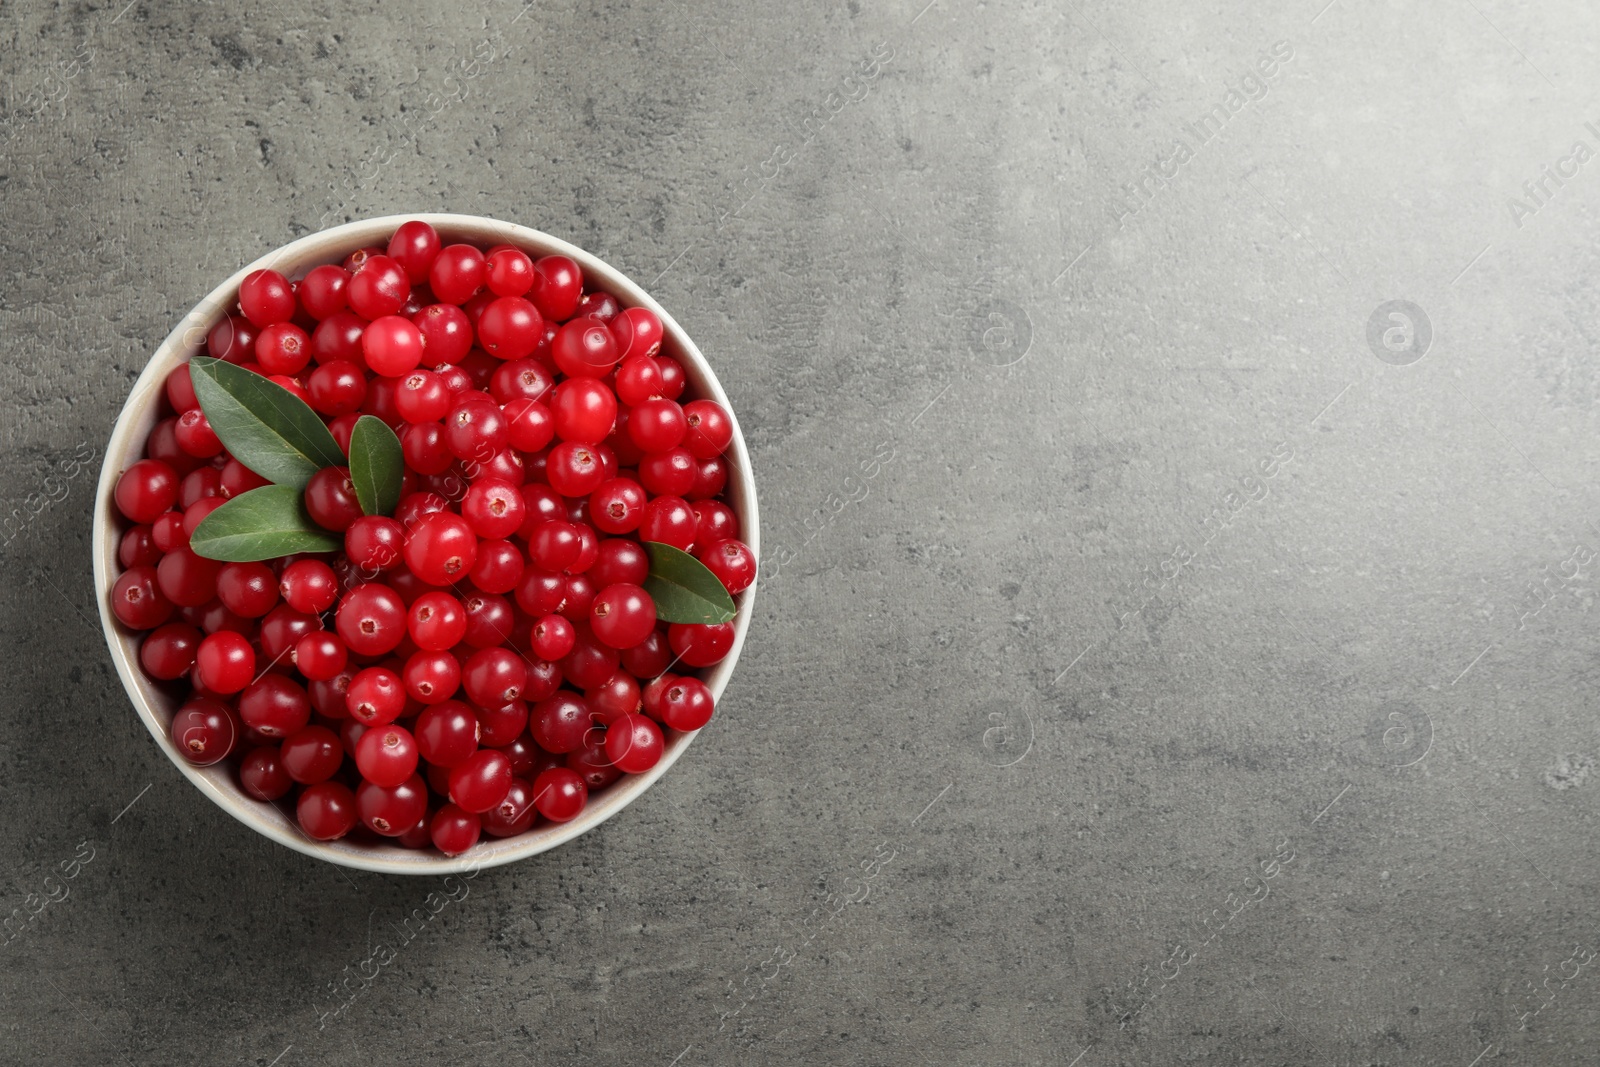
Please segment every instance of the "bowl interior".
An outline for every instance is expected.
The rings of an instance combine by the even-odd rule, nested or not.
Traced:
[[[683,364],[692,394],[718,401],[732,414],[734,426],[726,500],[738,517],[744,539],[760,559],[757,504],[747,448],[731,404],[707,361],[675,320],[640,287],[604,262],[567,243],[526,227],[474,216],[418,213],[359,221],[304,237],[246,266],[207,295],[162,343],[135,384],[113,431],[100,476],[94,512],[93,553],[95,584],[103,627],[121,679],[139,715],[164,752],[201,791],[236,818],[275,841],[306,854],[346,866],[387,873],[446,874],[506,863],[548,850],[599,825],[648,788],[681,756],[696,734],[668,731],[662,759],[646,774],[626,776],[596,794],[578,817],[565,824],[543,823],[527,833],[507,839],[486,838],[457,858],[393,845],[346,841],[316,842],[304,835],[285,805],[260,802],[241,791],[228,762],[198,769],[181,758],[167,731],[178,702],[170,690],[147,678],[138,664],[139,634],[124,627],[109,609],[109,591],[121,570],[116,554],[124,524],[114,507],[112,493],[119,474],[143,455],[144,443],[157,421],[167,373],[203,350],[206,333],[235,304],[238,285],[250,271],[272,267],[294,280],[319,264],[339,262],[358,248],[384,244],[400,223],[417,218],[434,225],[446,243],[465,241],[481,246],[509,243],[533,255],[562,254],[581,264],[587,287],[606,289],[625,307],[644,306],[661,317],[665,333],[663,351]],[[735,642],[729,655],[702,677],[719,703],[747,635],[755,585],[739,596]]]

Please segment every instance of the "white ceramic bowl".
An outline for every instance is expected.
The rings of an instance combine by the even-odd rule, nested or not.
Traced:
[[[624,307],[643,306],[659,315],[666,331],[662,350],[683,363],[692,395],[713,399],[734,411],[709,363],[673,318],[635,282],[585,251],[533,229],[472,215],[420,214],[378,218],[345,224],[296,240],[238,271],[206,296],[164,340],[133,387],[108,443],[98,486],[93,522],[93,567],[100,614],[111,654],[136,711],[158,744],[184,776],[226,812],[266,837],[304,854],[341,865],[383,873],[439,875],[504,864],[543,852],[595,828],[651,787],[682,755],[696,734],[668,732],[663,757],[647,774],[626,776],[595,794],[579,817],[565,824],[542,823],[523,835],[501,839],[486,837],[465,854],[449,858],[434,851],[349,841],[317,842],[302,834],[290,813],[246,795],[237,783],[230,760],[208,768],[192,767],[177,751],[167,732],[177,703],[166,689],[147,678],[138,664],[139,635],[123,626],[110,610],[110,591],[121,569],[117,556],[120,536],[126,525],[115,510],[112,495],[119,474],[142,456],[145,441],[156,422],[168,372],[202,350],[209,327],[236,305],[237,286],[254,269],[274,268],[294,280],[318,264],[341,262],[350,252],[369,245],[384,245],[400,223],[418,218],[436,227],[445,242],[466,241],[484,247],[503,242],[534,255],[562,254],[581,264],[587,286],[613,293]],[[759,558],[759,530],[756,493],[746,446],[735,415],[727,500],[739,518],[742,536]],[[739,596],[735,642],[729,655],[703,678],[719,703],[746,638],[755,586]]]

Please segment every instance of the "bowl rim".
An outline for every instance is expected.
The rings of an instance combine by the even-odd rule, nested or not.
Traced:
[[[141,455],[170,371],[200,351],[211,325],[235,303],[239,283],[255,269],[282,269],[293,278],[319,263],[338,262],[357,248],[383,244],[403,222],[418,220],[431,224],[445,240],[469,240],[481,246],[510,243],[534,255],[563,254],[581,265],[585,279],[612,293],[624,307],[643,306],[660,316],[667,344],[683,364],[692,388],[701,396],[716,400],[729,412],[733,427],[728,502],[740,519],[742,537],[759,560],[759,522],[757,496],[747,447],[736,413],[712,367],[678,322],[641,286],[609,264],[577,246],[530,227],[481,216],[426,212],[382,216],[352,221],[303,236],[259,257],[217,285],[180,321],[155,350],[123,404],[107,444],[97,486],[91,533],[95,593],[108,648],[133,707],[163,752],[193,785],[231,816],[262,835],[301,854],[350,868],[388,874],[433,875],[468,873],[521,860],[564,844],[608,820],[654,784],[681,756],[697,734],[670,732],[660,761],[645,774],[625,776],[606,788],[573,820],[507,838],[483,837],[470,851],[454,857],[387,844],[353,845],[344,840],[321,842],[310,839],[278,804],[259,801],[242,793],[226,761],[208,768],[193,767],[177,752],[168,735],[169,711],[164,717],[154,704],[168,697],[137,667],[138,632],[125,628],[109,609],[111,587],[122,568],[116,556],[121,536],[111,494],[122,471]],[[738,596],[734,643],[728,655],[703,678],[719,703],[743,647],[751,620],[756,582]]]

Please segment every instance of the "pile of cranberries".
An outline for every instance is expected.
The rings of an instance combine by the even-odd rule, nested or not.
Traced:
[[[170,738],[194,765],[232,760],[242,789],[260,801],[291,803],[301,830],[316,841],[376,835],[408,847],[462,854],[486,834],[501,838],[578,816],[592,791],[657,764],[667,731],[696,731],[713,715],[713,694],[692,672],[724,659],[734,640],[734,624],[664,624],[644,587],[650,568],[647,540],[691,551],[735,596],[753,584],[757,565],[723,496],[733,427],[727,411],[711,399],[685,399],[685,370],[663,347],[659,316],[586,286],[579,264],[561,255],[534,259],[515,247],[445,243],[428,223],[407,221],[384,247],[366,247],[293,281],[272,270],[255,271],[240,284],[237,309],[209,330],[207,354],[269,377],[317,411],[346,453],[357,418],[372,414],[397,431],[406,464],[400,501],[392,516],[363,515],[347,467],[326,467],[311,478],[303,499],[314,522],[343,538],[343,552],[228,564],[196,554],[188,540],[209,512],[266,481],[226,451],[198,404],[186,364],[166,378],[165,407],[140,459],[121,474],[113,497],[126,524],[111,607],[122,624],[140,633],[143,671],[180,691]]]

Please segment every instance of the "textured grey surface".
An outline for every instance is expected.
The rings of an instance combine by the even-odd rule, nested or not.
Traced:
[[[1600,131],[1593,5],[1495,0],[1098,3],[594,4],[151,4],[6,5],[0,13],[0,433],[4,433],[0,885],[14,918],[0,964],[0,1062],[64,1064],[607,1063],[1078,1064],[1586,1064],[1600,1035],[1594,864],[1600,424],[1596,248]],[[498,215],[574,240],[650,286],[716,365],[750,436],[765,517],[763,587],[744,659],[714,724],[657,788],[600,831],[531,862],[482,874],[407,941],[397,926],[439,886],[324,867],[249,834],[181,781],[127,707],[94,621],[86,531],[96,453],[153,345],[214,281],[286,239],[340,219],[416,209]],[[1432,330],[1423,358],[1405,319],[1368,319],[1390,299],[1420,306]],[[57,866],[93,852],[61,899],[24,922]]]

